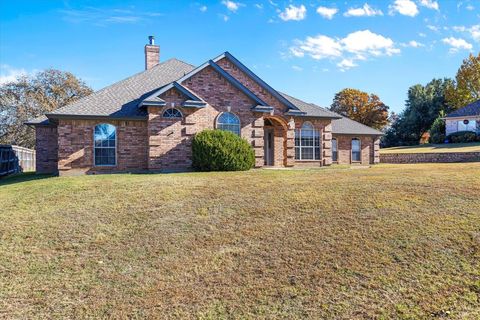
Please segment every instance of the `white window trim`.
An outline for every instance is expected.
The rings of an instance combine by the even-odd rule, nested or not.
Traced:
[[[118,156],[117,152],[118,148],[118,133],[117,126],[114,125],[110,123],[99,123],[94,126],[93,131],[93,166],[96,167],[116,167],[118,162]],[[96,148],[95,143],[95,128],[100,125],[104,125],[102,124],[112,125],[115,129],[115,148],[114,146],[115,152],[115,164],[103,164],[97,165],[96,162],[95,152]],[[103,148],[114,148],[112,147],[100,147]]]
[[[311,122],[307,121],[302,124],[302,126],[298,129],[294,130],[296,135],[297,130],[300,132],[300,138],[299,136],[300,146],[298,146],[294,145],[294,150],[299,149],[299,157],[301,158],[295,158],[295,161],[313,162],[317,162],[322,161],[322,157],[321,156],[322,152],[321,143],[321,137],[320,132]],[[316,151],[315,140],[315,135],[314,137],[313,146],[301,146],[302,130],[303,126],[307,123],[311,125],[313,129],[313,131],[318,133],[319,145],[318,147],[319,151],[318,150],[319,159],[316,159],[316,154],[315,149]],[[313,148],[313,159],[302,159],[302,148]],[[295,138],[294,136],[294,144],[295,142],[296,136]]]
[[[353,137],[355,138],[352,138],[350,143],[351,145],[350,149],[351,153],[351,163],[361,163],[362,161],[362,144],[360,138],[359,138]],[[359,141],[359,151],[358,151],[360,154],[360,160],[353,160],[353,140],[355,140]]]
[[[226,111],[228,112],[223,112],[219,113],[215,121],[215,128],[219,130],[224,130],[223,129],[220,129],[219,126],[219,120],[222,115],[226,113],[232,114],[234,116],[238,119],[238,131],[238,136],[241,136],[241,122],[240,117],[236,114],[230,111]],[[223,131],[227,131],[231,132],[235,134],[237,134],[233,132],[228,130],[225,130]],[[229,125],[227,124],[225,123],[225,125]]]
[[[167,119],[182,119],[184,117],[183,113],[178,109],[173,107],[169,107],[164,110],[163,110],[162,114],[162,118]],[[164,115],[167,110],[169,110],[172,109],[178,111],[180,113],[181,117],[165,117]]]

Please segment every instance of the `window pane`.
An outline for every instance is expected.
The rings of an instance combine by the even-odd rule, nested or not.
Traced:
[[[107,124],[98,124],[94,129],[94,159],[95,165],[115,165],[116,159],[116,129],[113,125]]]
[[[352,161],[361,161],[360,152],[356,151],[354,152],[352,152]]]
[[[301,148],[297,147],[295,149],[295,159],[300,159],[300,149]]]
[[[240,135],[240,122],[237,116],[232,113],[226,112],[220,115],[217,121],[217,127],[218,129],[232,132],[238,135]]]
[[[313,148],[301,148],[301,156],[302,160],[312,160],[314,159],[313,154]]]
[[[315,160],[320,160],[320,148],[321,147],[317,146],[315,148]]]
[[[352,142],[352,151],[360,151],[360,140],[356,139],[353,139]]]

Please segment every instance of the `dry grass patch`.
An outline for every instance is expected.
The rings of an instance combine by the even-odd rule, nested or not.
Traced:
[[[0,185],[0,315],[11,318],[91,318],[96,317],[131,318],[191,318],[206,319],[229,318],[393,318],[416,319],[443,317],[458,319],[479,319],[480,312],[480,163],[461,164],[381,165],[368,169],[339,169],[282,171],[262,170],[238,173],[195,173],[156,175],[111,175],[51,178],[25,181]]]

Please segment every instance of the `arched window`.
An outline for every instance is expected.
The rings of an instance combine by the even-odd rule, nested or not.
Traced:
[[[320,140],[319,131],[315,129],[313,125],[309,122],[305,122],[300,129],[295,129],[295,158],[298,160],[320,160]]]
[[[234,114],[230,112],[225,112],[221,114],[220,115],[217,120],[217,129],[228,131],[232,132],[238,135],[240,135],[240,121],[238,117]]]
[[[337,162],[338,160],[338,147],[337,140],[338,139],[334,138],[332,140],[332,161]]]
[[[96,166],[112,166],[116,165],[116,129],[114,125],[108,124],[102,123],[104,124],[98,124],[94,129],[94,162]]]
[[[174,108],[169,108],[164,111],[162,117],[167,118],[182,118],[182,113],[178,110]]]
[[[351,143],[352,143],[351,147],[352,157],[352,162],[360,162],[361,160],[361,143],[359,139],[358,138],[354,138]]]

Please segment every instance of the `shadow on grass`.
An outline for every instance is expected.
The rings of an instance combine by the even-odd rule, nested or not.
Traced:
[[[42,179],[54,177],[54,175],[44,174],[37,174],[34,172],[28,172],[26,173],[22,173],[0,178],[0,186],[8,185],[13,184],[25,182]]]

